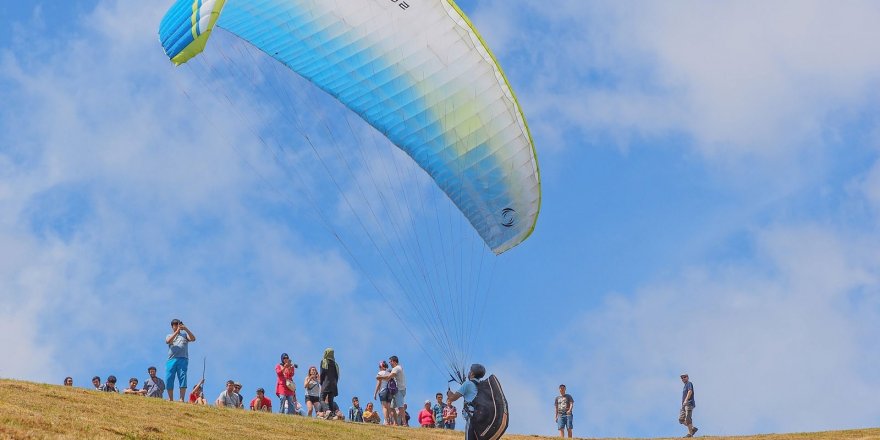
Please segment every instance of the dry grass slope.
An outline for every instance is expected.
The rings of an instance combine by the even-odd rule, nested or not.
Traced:
[[[293,438],[334,440],[443,439],[463,439],[463,433],[438,431],[415,428],[396,428],[339,422],[333,422],[297,417],[195,406],[142,397],[106,394],[82,389],[0,379],[0,438],[28,439],[61,438],[200,439],[236,438],[288,439]],[[857,440],[880,439],[880,428],[845,431],[741,437],[725,437],[731,439],[769,440],[820,440],[843,439]],[[506,436],[511,439],[537,439],[541,436]]]

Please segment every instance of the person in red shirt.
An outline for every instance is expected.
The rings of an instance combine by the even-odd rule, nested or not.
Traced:
[[[272,405],[271,400],[265,397],[265,392],[263,388],[258,388],[256,391],[256,397],[251,401],[250,405],[250,409],[254,411],[261,411],[270,412],[272,411],[271,406]]]
[[[275,395],[279,398],[279,411],[286,411],[287,414],[292,414],[296,411],[295,408],[296,397],[295,386],[293,379],[297,365],[293,363],[287,353],[282,353],[280,363],[275,368],[277,378]]]
[[[195,404],[206,404],[203,393],[203,388],[205,379],[202,379],[193,389],[189,396],[189,402]]]
[[[434,428],[436,423],[430,401],[426,399],[424,407],[418,414],[418,419],[421,426],[427,428]]]

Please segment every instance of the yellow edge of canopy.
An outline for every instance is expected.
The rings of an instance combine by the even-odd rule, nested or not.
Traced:
[[[455,2],[455,0],[447,0],[448,4],[455,10],[470,28],[474,35],[480,42],[492,60],[496,69],[499,72],[512,96],[518,112],[523,122],[526,133],[531,147],[535,165],[535,170],[538,187],[538,208],[535,214],[535,220],[526,234],[520,242],[520,243],[530,236],[536,227],[537,221],[537,217],[540,212],[542,200],[541,191],[541,182],[536,150],[532,136],[527,122],[515,93],[497,59],[471,21]]]
[[[225,0],[218,0],[212,9],[209,23],[206,30],[197,36],[197,20],[198,2],[194,0],[192,22],[192,33],[195,40],[186,47],[171,60],[177,66],[183,64],[200,53],[204,50],[221,11],[225,4]]]

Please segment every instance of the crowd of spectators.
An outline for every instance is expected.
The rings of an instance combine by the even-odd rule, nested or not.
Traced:
[[[410,417],[406,401],[406,377],[404,369],[396,355],[379,362],[373,399],[379,401],[381,408],[377,409],[371,401],[362,409],[358,396],[353,398],[346,418],[336,401],[340,371],[333,348],[326,348],[319,367],[310,365],[302,382],[305,407],[298,401],[295,374],[298,367],[287,353],[282,353],[279,362],[275,367],[276,384],[275,389],[279,413],[321,418],[328,420],[348,420],[353,422],[381,424],[397,426],[410,426]],[[148,377],[139,388],[139,378],[131,377],[128,382],[128,387],[120,391],[117,387],[117,378],[110,374],[103,383],[100,376],[92,377],[92,387],[98,391],[156,398],[162,398],[166,391],[169,400],[174,401],[174,391],[175,379],[179,388],[179,401],[197,405],[209,405],[204,393],[204,377],[195,385],[187,397],[188,344],[196,340],[194,333],[177,318],[171,321],[171,332],[165,339],[169,352],[164,380],[157,376],[157,369],[154,365],[147,368]],[[216,407],[245,409],[273,413],[273,400],[266,396],[265,388],[257,388],[248,406],[242,392],[242,383],[227,379],[225,388],[213,402]],[[455,429],[456,407],[444,400],[442,393],[436,393],[436,404],[427,399],[418,416],[419,427]],[[62,383],[66,386],[73,386],[73,377],[66,377]]]

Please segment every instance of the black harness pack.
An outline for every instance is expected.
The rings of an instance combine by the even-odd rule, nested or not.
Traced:
[[[495,375],[490,375],[487,379],[480,381],[472,380],[476,386],[478,391],[473,401],[466,403],[464,410],[470,416],[470,425],[467,439],[484,440],[497,440],[503,435],[508,426],[508,404],[500,383]]]

